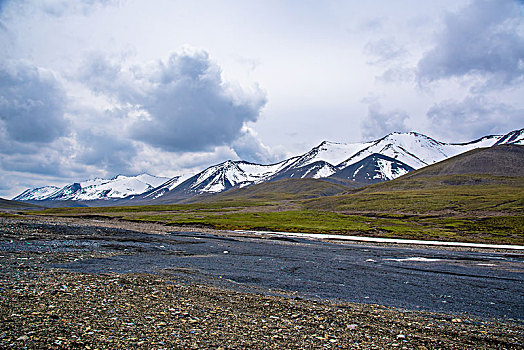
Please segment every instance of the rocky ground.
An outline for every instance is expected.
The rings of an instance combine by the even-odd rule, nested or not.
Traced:
[[[51,268],[51,263],[98,257],[101,252],[23,252],[6,249],[0,252],[0,348],[31,349],[49,348],[56,349],[104,349],[127,348],[160,349],[246,349],[286,349],[340,348],[359,349],[520,349],[524,341],[524,325],[503,320],[482,320],[468,317],[400,310],[373,305],[304,300],[292,295],[275,296],[264,293],[245,293],[179,279],[167,274],[90,274],[74,273]],[[22,224],[16,219],[0,218],[0,241],[24,241],[56,238],[60,232],[38,230]]]

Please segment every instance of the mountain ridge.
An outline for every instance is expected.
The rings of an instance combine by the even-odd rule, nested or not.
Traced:
[[[131,178],[119,174],[110,180],[96,179],[67,185],[61,188],[50,186],[27,190],[12,199],[37,201],[56,200],[92,201],[99,200],[116,200],[130,202],[174,202],[205,193],[210,194],[223,192],[233,188],[240,188],[265,182],[291,178],[337,179],[369,183],[391,180],[412,171],[468,151],[473,149],[501,144],[524,144],[524,129],[518,129],[503,135],[488,135],[469,142],[461,143],[444,143],[417,132],[400,133],[394,132],[376,140],[359,143],[344,143],[324,141],[304,154],[292,157],[276,163],[266,165],[253,163],[241,160],[229,160],[213,165],[194,175],[176,176],[172,178],[160,178],[147,174],[141,174]],[[147,183],[144,177],[160,179],[156,185]],[[367,170],[359,174],[365,165]],[[122,187],[122,183],[128,183],[128,187]],[[113,182],[121,182],[117,187]],[[34,192],[34,198],[29,196]]]
[[[145,173],[133,176],[118,175],[109,179],[96,178],[70,184],[60,188],[53,186],[47,186],[34,189],[29,189],[17,196],[12,200],[34,201],[55,200],[82,200],[119,199],[142,193],[147,190],[155,188],[170,179],[158,177]]]

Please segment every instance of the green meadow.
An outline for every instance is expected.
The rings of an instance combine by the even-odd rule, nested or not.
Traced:
[[[230,230],[257,230],[322,233],[418,239],[510,244],[524,244],[524,186],[519,182],[508,185],[481,184],[464,186],[444,185],[414,189],[397,188],[392,190],[383,185],[368,187],[362,190],[352,190],[342,195],[329,196],[313,199],[279,199],[275,191],[266,196],[259,193],[257,199],[247,198],[241,195],[216,197],[216,201],[186,204],[79,208],[56,208],[30,212],[30,214],[84,217],[99,217],[144,222],[153,222],[173,226],[191,226]]]

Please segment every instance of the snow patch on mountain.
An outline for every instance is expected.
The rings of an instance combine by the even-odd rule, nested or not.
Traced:
[[[394,179],[408,173],[410,171],[405,168],[397,167],[393,167],[394,163],[388,160],[384,159],[378,159],[377,162],[379,170],[373,178],[376,179],[378,178],[385,181]]]
[[[503,144],[507,144],[524,145],[524,129],[519,129],[521,130],[516,130],[509,133],[505,135],[497,141],[496,145]]]
[[[329,165],[331,164],[324,164],[324,165],[315,171],[314,174],[310,177],[317,179],[327,177],[335,173],[336,169],[332,166]],[[304,178],[311,174],[312,171],[308,171],[303,177]]]
[[[340,170],[331,176],[333,178],[350,180],[362,183],[373,183],[391,180],[401,176],[415,169],[400,161],[381,154],[375,153],[367,157]]]

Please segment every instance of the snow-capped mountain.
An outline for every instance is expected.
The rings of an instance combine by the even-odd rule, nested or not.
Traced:
[[[290,158],[279,163],[268,165],[262,165],[241,161],[228,161],[212,166],[182,182],[178,182],[175,187],[168,190],[165,184],[160,187],[145,193],[137,197],[137,199],[155,199],[170,200],[186,198],[203,193],[219,193],[234,187],[242,187],[267,181],[277,173],[288,166],[290,163],[294,162],[295,158]]]
[[[169,180],[169,178],[158,177],[147,174],[140,174],[140,175],[129,177],[130,176],[119,175],[111,179],[103,179],[97,178],[77,183],[70,184],[60,188],[50,186],[43,188],[31,190],[27,190],[20,195],[16,197],[16,200],[83,200],[118,199],[143,193],[160,185]]]
[[[254,164],[242,161],[227,161],[210,167],[172,188],[168,192],[165,188],[153,190],[140,198],[152,198],[154,193],[154,198],[165,201],[176,200],[193,196],[198,194],[222,192],[233,187],[243,187],[263,182],[287,178],[342,178],[364,183],[370,183],[391,180],[408,172],[434,163],[475,148],[491,146],[505,138],[509,142],[515,142],[516,137],[505,135],[492,135],[467,143],[443,143],[421,134],[413,132],[407,133],[392,133],[380,139],[370,142],[347,144],[324,141],[318,146],[302,155],[290,158],[279,163],[268,165]],[[519,132],[511,132],[511,136]]]
[[[414,132],[404,133],[393,132],[378,140],[360,143],[338,143],[325,141],[302,155],[293,157],[277,163],[268,165],[255,164],[243,161],[227,161],[210,167],[195,175],[176,176],[170,179],[156,177],[146,174],[130,177],[120,175],[111,180],[97,179],[71,184],[60,189],[48,187],[26,191],[13,199],[20,200],[46,200],[50,199],[73,200],[116,199],[125,198],[132,201],[147,200],[170,202],[200,194],[222,192],[234,187],[243,187],[263,182],[287,178],[341,178],[366,183],[391,180],[413,170],[432,164],[473,149],[501,144],[524,144],[524,128],[504,135],[491,135],[466,143],[444,143],[422,134]]]
[[[183,175],[179,175],[174,177],[157,187],[144,192],[140,195],[144,199],[155,199],[164,195],[165,193],[170,191],[192,176],[194,174],[185,174]],[[131,199],[133,198],[128,198]]]
[[[295,168],[299,168],[320,161],[328,163],[334,166],[342,162],[366,147],[371,146],[373,142],[357,143],[349,144],[332,142],[328,141],[324,141],[319,145],[308,152],[296,158],[296,160],[288,166]]]
[[[343,162],[337,165],[337,169],[342,169],[363,159],[375,153],[387,156],[402,162],[416,169],[432,164],[472,149],[483,147],[489,147],[493,145],[503,137],[502,135],[492,135],[467,143],[442,143],[422,134],[413,132],[405,133],[398,133],[394,132],[384,137],[369,144],[363,144],[359,150]]]
[[[23,201],[26,200],[43,200],[53,193],[59,190],[61,188],[54,186],[47,186],[43,187],[40,187],[32,189],[28,189],[19,195],[13,198],[13,200]]]
[[[227,161],[217,165],[208,168],[202,172],[194,176],[189,187],[192,192],[201,192],[214,193],[221,192],[235,186],[241,187],[266,181],[270,177],[284,168],[293,160],[293,158],[276,164],[268,165],[263,165],[255,164],[243,161]]]
[[[466,143],[443,143],[422,134],[413,132],[405,133],[391,133],[380,139],[369,142],[348,144],[325,141],[305,154],[269,166],[252,164],[240,161],[229,161],[210,167],[175,187],[169,197],[182,198],[197,194],[221,192],[233,187],[242,187],[262,182],[286,178],[303,178],[308,177],[317,178],[336,177],[343,178],[365,183],[391,180],[408,172],[440,161],[475,148],[493,146],[494,144],[522,142],[523,129],[504,135],[491,135]]]

